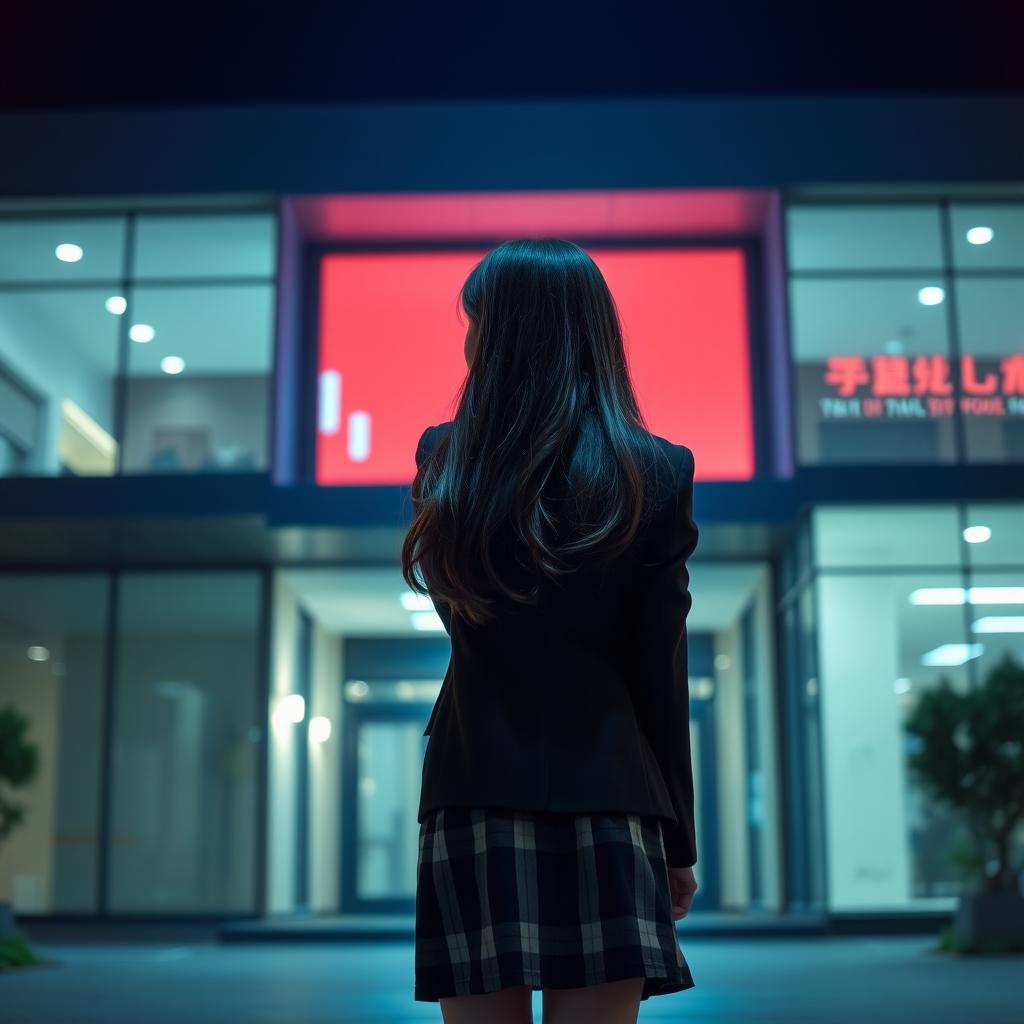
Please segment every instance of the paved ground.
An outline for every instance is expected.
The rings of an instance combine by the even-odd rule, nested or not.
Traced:
[[[5,1024],[292,1024],[376,1024],[440,1020],[438,1005],[414,1002],[411,997],[412,947],[408,942],[375,944],[238,946],[201,945],[47,946],[42,949],[60,964],[0,975],[0,1020]],[[757,1024],[761,1022],[879,1024],[918,1022],[932,1024],[1020,1024],[1024,1021],[1024,957],[956,958],[930,952],[931,940],[916,938],[686,939],[683,945],[698,987],[643,1002],[640,1021],[683,1021],[689,1024]],[[540,1022],[539,993],[534,1018]]]

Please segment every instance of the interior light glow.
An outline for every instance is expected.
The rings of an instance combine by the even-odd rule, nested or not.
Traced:
[[[968,599],[971,604],[1024,604],[1024,586],[974,586],[969,589]]]
[[[994,238],[994,232],[992,228],[987,226],[976,226],[969,229],[966,233],[966,238],[969,243],[973,245],[983,245],[989,243]]]
[[[123,296],[115,295],[107,298],[105,302],[105,307],[108,312],[115,315],[121,315],[127,310],[127,299]]]
[[[185,363],[182,357],[175,355],[169,355],[162,358],[160,364],[162,371],[173,376],[179,374],[185,369]]]
[[[46,647],[38,645],[33,645],[28,647],[26,653],[29,660],[40,662],[48,660],[50,656],[50,652]]]
[[[80,261],[84,255],[82,247],[73,243],[61,243],[56,246],[55,250],[55,254],[58,259],[64,262],[72,263]]]
[[[141,323],[132,325],[129,331],[129,336],[132,341],[139,343],[147,343],[153,340],[155,336],[155,330],[151,325]]]
[[[321,744],[327,741],[331,735],[332,727],[330,719],[325,716],[314,716],[309,723],[309,739],[311,743]]]
[[[912,591],[909,597],[910,603],[920,605],[957,605],[966,602],[972,604],[1024,604],[1024,586],[975,586],[967,589],[955,587],[940,587],[920,588]]]
[[[305,700],[300,694],[290,694],[282,698],[279,706],[280,710],[281,718],[285,721],[297,724],[302,722],[305,717]]]
[[[992,532],[988,526],[982,525],[974,525],[966,527],[963,531],[963,538],[968,543],[982,543],[987,541],[991,538]]]
[[[907,677],[899,677],[894,682],[894,692],[898,694],[908,693],[912,687],[912,681]]]
[[[920,289],[917,296],[920,303],[929,306],[941,304],[943,302],[945,295],[944,289],[937,286],[927,286]]]
[[[1024,633],[1024,616],[984,616],[972,622],[972,630],[977,633]]]
[[[984,649],[984,645],[977,643],[972,644],[960,643],[947,643],[925,653],[921,659],[922,665],[929,666],[958,666],[970,660],[980,657]]]
[[[347,684],[346,689],[347,694],[350,698],[357,699],[361,699],[367,696],[369,692],[368,684],[364,681],[360,680],[356,680]]]
[[[965,599],[965,589],[960,587],[928,587],[916,589],[910,593],[909,600],[911,604],[920,605],[956,605],[963,604]]]
[[[72,400],[64,398],[61,402],[61,413],[63,418],[85,437],[99,450],[112,456],[117,452],[117,441]]]
[[[413,628],[418,631],[444,631],[444,625],[439,615],[434,611],[413,612],[411,616]]]
[[[413,591],[406,591],[400,595],[400,601],[403,609],[409,611],[429,611],[433,606],[429,595],[417,593]]]

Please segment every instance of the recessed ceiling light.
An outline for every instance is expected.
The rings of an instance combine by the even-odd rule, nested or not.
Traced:
[[[73,243],[61,243],[56,246],[55,251],[56,257],[63,262],[74,263],[80,261],[84,255],[82,247]]]
[[[980,633],[1024,633],[1024,616],[987,616],[975,620],[972,625],[973,632]]]
[[[987,542],[991,537],[992,531],[988,526],[982,525],[973,525],[963,529],[963,537],[966,542],[973,544]]]
[[[976,586],[969,588],[967,600],[973,604],[1024,604],[1024,587],[1018,586]]]
[[[957,666],[975,658],[980,657],[984,649],[984,645],[977,643],[972,644],[960,643],[946,643],[924,654],[921,659],[922,664],[926,666]]]
[[[132,325],[129,331],[129,336],[132,341],[140,343],[149,343],[155,336],[155,329],[150,325],[142,323]]]
[[[38,645],[33,645],[28,647],[26,654],[30,660],[40,662],[48,660],[50,656],[50,652],[46,647]]]
[[[175,355],[169,355],[162,358],[160,364],[161,368],[165,373],[173,375],[179,374],[185,369],[185,363],[182,357]]]
[[[937,305],[943,302],[945,295],[944,289],[937,286],[927,286],[920,289],[917,296],[920,303],[929,306]]]
[[[911,592],[909,596],[910,603],[917,605],[958,605],[966,602],[972,604],[1024,604],[1024,586],[975,586],[967,589],[956,587],[936,587],[920,588]]]
[[[928,587],[916,589],[910,593],[909,600],[911,604],[920,605],[958,605],[964,603],[966,595],[964,588],[958,587]]]
[[[400,596],[401,607],[408,611],[427,611],[431,610],[433,606],[429,595],[419,593],[412,591],[405,591]]]
[[[107,298],[105,302],[105,307],[108,312],[115,315],[121,315],[126,311],[127,303],[125,296],[115,295]]]
[[[994,238],[994,232],[992,228],[987,226],[976,226],[969,229],[966,233],[966,238],[969,243],[973,245],[983,245],[988,243]]]

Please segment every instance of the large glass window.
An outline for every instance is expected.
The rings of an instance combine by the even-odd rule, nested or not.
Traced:
[[[111,912],[212,913],[253,911],[255,898],[257,765],[262,717],[258,702],[260,576],[254,572],[195,573],[130,573],[121,577],[118,605],[109,887]]]
[[[0,218],[0,475],[107,475],[117,473],[261,471],[268,466],[269,394],[272,360],[276,221],[272,211],[98,211],[95,216],[63,216],[51,210]]]
[[[818,627],[829,896],[831,908],[857,910],[916,906],[956,896],[964,884],[958,857],[971,840],[960,818],[925,795],[907,766],[912,742],[904,722],[922,693],[946,681],[959,690],[977,685],[991,666],[1009,652],[1024,663],[1024,558],[1018,539],[1024,508],[1006,504],[962,507],[830,507],[813,510],[813,531]]]
[[[938,200],[793,204],[786,210],[798,461],[802,463],[946,463],[962,461],[1024,461],[1024,340],[1018,313],[1024,306],[1024,203],[972,204]]]
[[[38,752],[38,774],[27,787],[5,789],[3,798],[23,807],[22,821],[0,844],[0,901],[9,901],[18,913],[90,913],[96,911],[99,841],[102,717],[109,580],[103,575],[86,574],[0,575],[0,713],[21,721],[25,738]]]

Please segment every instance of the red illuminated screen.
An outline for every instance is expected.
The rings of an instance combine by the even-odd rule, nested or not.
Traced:
[[[456,310],[460,285],[486,251],[469,249],[452,252],[326,254],[321,263],[317,477],[319,484],[409,484],[415,473],[414,449],[424,427],[453,418],[453,400],[466,372],[463,350],[466,323]],[[694,450],[697,479],[748,480],[754,472],[747,308],[744,255],[741,249],[616,248],[591,251],[612,292],[622,319],[629,370],[648,426],[655,433]]]

